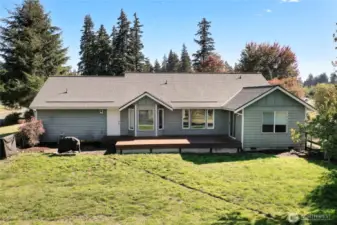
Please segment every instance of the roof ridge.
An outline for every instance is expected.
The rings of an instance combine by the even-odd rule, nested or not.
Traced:
[[[280,85],[262,85],[260,86],[249,86],[243,87],[243,89],[247,89],[260,88],[271,88],[279,86]]]

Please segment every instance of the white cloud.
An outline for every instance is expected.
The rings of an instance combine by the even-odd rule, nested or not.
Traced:
[[[273,11],[271,9],[267,9],[265,10],[267,13],[271,13]]]
[[[286,3],[297,3],[301,1],[299,0],[281,0],[281,2]]]

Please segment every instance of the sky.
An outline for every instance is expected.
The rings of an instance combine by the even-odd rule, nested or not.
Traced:
[[[224,60],[233,65],[238,61],[242,50],[247,42],[278,42],[282,45],[289,45],[297,57],[301,77],[304,79],[311,73],[315,75],[325,72],[329,74],[334,71],[331,62],[337,57],[337,51],[332,39],[332,34],[337,28],[337,0],[40,0],[46,11],[50,13],[53,24],[61,28],[64,46],[68,47],[69,65],[76,69],[79,58],[79,48],[84,16],[90,14],[95,24],[96,30],[102,23],[110,34],[113,27],[116,23],[122,7],[128,16],[129,20],[133,20],[133,14],[136,12],[144,26],[143,42],[144,46],[143,52],[153,63],[155,59],[161,60],[171,49],[180,54],[183,42],[185,43],[190,54],[196,51],[198,47],[194,42],[198,22],[204,17],[212,22],[210,30],[215,41],[216,52],[220,54]],[[0,18],[7,17],[7,9],[13,9],[14,5],[23,1],[21,0],[0,0]]]

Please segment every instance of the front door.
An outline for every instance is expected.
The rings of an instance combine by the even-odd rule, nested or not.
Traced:
[[[120,111],[117,109],[108,109],[107,112],[107,135],[115,136],[119,136],[120,134]]]

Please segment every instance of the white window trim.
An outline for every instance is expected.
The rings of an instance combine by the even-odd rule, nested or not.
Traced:
[[[133,117],[133,119],[135,119],[134,114],[135,112],[134,108],[129,108],[128,111],[128,130],[132,130],[133,131],[135,127],[135,120],[134,121],[133,128],[130,127],[131,123],[131,118],[130,113]],[[133,111],[132,115],[131,112],[131,111]]]
[[[262,113],[262,120],[261,129],[261,133],[266,134],[287,134],[288,132],[289,115],[289,112],[287,111],[263,111]],[[286,132],[275,132],[275,126],[277,125],[281,125],[279,124],[275,124],[276,114],[278,112],[282,112],[286,113],[287,117],[287,123],[285,124],[286,126]],[[273,112],[274,116],[273,132],[263,132],[263,121],[264,117],[263,114],[266,112]]]
[[[163,130],[164,128],[164,117],[165,119],[164,113],[164,109],[163,108],[159,108],[158,110],[158,130]],[[159,112],[162,111],[162,118],[163,116],[162,121],[162,128],[159,128],[159,119],[160,113]]]
[[[148,131],[154,131],[155,129],[155,124],[156,126],[155,121],[155,117],[156,119],[154,112],[155,114],[155,110],[153,108],[149,108],[146,107],[138,109],[137,114],[137,119],[138,117],[137,122],[137,127],[138,131],[143,131],[141,132]],[[143,130],[139,128],[140,123],[139,122],[139,111],[141,110],[151,110],[153,114],[153,129],[149,130]]]
[[[187,130],[187,129],[196,130],[210,130],[215,129],[215,109],[186,109],[182,109],[182,118],[181,116],[182,122],[182,129]],[[205,127],[203,128],[193,128],[191,125],[191,110],[204,110],[205,112]],[[213,112],[213,127],[208,127],[208,110],[212,110]],[[184,112],[185,110],[187,111],[189,116],[188,117],[189,121],[188,122],[188,128],[184,127],[184,122],[183,120],[184,116]]]
[[[190,109],[182,109],[182,129],[186,130],[189,129],[190,129]],[[184,127],[184,115],[185,117],[184,111],[187,111],[188,113],[188,127]]]

